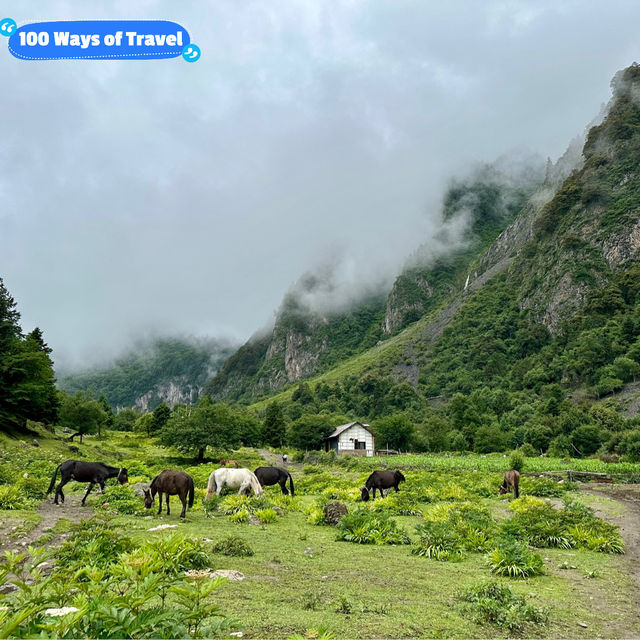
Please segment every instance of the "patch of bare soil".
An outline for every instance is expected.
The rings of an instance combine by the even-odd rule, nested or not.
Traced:
[[[281,467],[281,468],[299,470],[304,466],[299,463],[293,463],[289,461],[285,464],[282,459],[282,455],[274,453],[265,449],[258,449],[258,453],[264,458],[269,465]]]
[[[80,503],[82,496],[67,495],[64,505],[55,505],[52,498],[45,499],[38,508],[36,513],[42,518],[39,523],[18,538],[9,537],[12,533],[11,528],[3,530],[0,539],[0,552],[7,550],[20,550],[36,543],[46,534],[55,527],[60,519],[66,519],[75,522],[90,518],[93,514],[93,509],[88,506],[83,507]],[[53,547],[59,545],[66,536],[65,534],[56,534],[42,546]],[[14,531],[19,532],[20,526]]]
[[[603,495],[619,502],[625,506],[623,514],[619,516],[613,516],[596,510],[596,515],[606,521],[618,525],[626,547],[625,558],[628,565],[630,575],[636,586],[634,597],[636,603],[640,608],[640,484],[616,484],[582,483],[579,488],[594,495]]]

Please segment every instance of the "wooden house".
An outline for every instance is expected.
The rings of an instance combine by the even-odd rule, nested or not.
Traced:
[[[325,445],[326,452],[333,450],[339,455],[343,454],[365,456],[370,457],[374,455],[374,437],[367,424],[356,422],[352,422],[338,427],[326,438]]]

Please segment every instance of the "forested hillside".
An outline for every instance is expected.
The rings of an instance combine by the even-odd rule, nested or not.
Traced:
[[[197,399],[205,384],[234,350],[228,342],[212,339],[158,338],[136,348],[117,359],[113,364],[100,369],[62,377],[58,382],[58,387],[70,393],[81,391],[89,391],[96,397],[103,395],[112,407],[134,407],[145,411],[152,410],[162,402],[170,406],[180,403],[192,403]]]
[[[640,88],[640,67],[634,65],[614,77],[612,101],[604,121],[590,130],[583,148],[583,161],[561,184],[552,198],[533,197],[483,255],[472,261],[469,280],[452,279],[451,293],[402,332],[304,385],[304,393],[291,391],[276,397],[292,421],[305,414],[336,412],[384,424],[393,424],[396,434],[405,423],[415,446],[430,449],[474,449],[481,452],[528,444],[535,450],[589,455],[600,448],[615,452],[640,454],[639,420],[615,394],[624,388],[624,398],[635,400],[629,386],[640,376],[640,277],[640,106],[635,98]],[[402,435],[398,444],[408,445],[409,439]],[[255,405],[262,412],[265,402]]]
[[[287,386],[327,370],[354,355],[363,352],[417,320],[463,286],[471,264],[512,221],[544,178],[543,163],[531,164],[527,175],[515,178],[490,165],[481,168],[463,180],[453,181],[445,195],[441,216],[443,229],[438,238],[417,248],[391,289],[360,293],[346,309],[343,302],[331,304],[332,294],[337,298],[342,292],[337,290],[331,270],[306,275],[285,295],[272,329],[257,333],[228,360],[206,390],[214,399],[247,403],[269,395]],[[325,306],[317,305],[320,298]]]

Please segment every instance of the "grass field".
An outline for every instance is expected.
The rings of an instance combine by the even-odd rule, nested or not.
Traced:
[[[114,591],[130,583],[140,590],[145,571],[139,558],[149,558],[168,541],[191,541],[205,552],[207,567],[240,571],[246,579],[221,583],[209,596],[229,622],[215,633],[224,637],[239,631],[250,638],[413,637],[633,637],[638,628],[637,604],[625,554],[592,551],[576,537],[569,548],[528,546],[527,553],[541,556],[543,574],[517,579],[491,573],[490,557],[509,523],[523,517],[506,496],[500,498],[495,491],[506,462],[500,457],[470,457],[404,456],[392,459],[409,467],[400,493],[365,505],[358,501],[358,489],[377,460],[357,461],[358,468],[318,465],[295,467],[296,499],[281,497],[279,487],[267,487],[265,501],[237,500],[234,496],[203,506],[206,476],[217,464],[198,466],[136,434],[111,434],[101,441],[90,437],[79,447],[87,459],[102,459],[130,467],[131,480],[148,480],[162,468],[183,468],[193,475],[197,488],[196,503],[184,522],[178,521],[179,502],[173,497],[171,516],[146,512],[128,488],[110,488],[105,496],[89,496],[86,516],[95,512],[111,532],[106,546],[130,539],[132,547],[117,557],[115,564],[138,572],[135,578],[98,561],[111,551],[97,547],[93,556],[85,556],[83,549],[100,538],[83,539],[82,526],[72,525],[83,486],[66,486],[67,504],[56,509],[36,496],[61,458],[70,457],[65,440],[40,437],[38,448],[7,438],[0,443],[0,489],[34,478],[33,498],[9,510],[11,494],[5,495],[0,513],[3,550],[23,550],[22,542],[51,548],[55,569],[44,581],[37,610],[11,632],[18,637],[53,637],[62,630],[41,613],[50,604],[78,606],[79,613],[108,627],[117,623],[89,605],[87,595],[116,609],[125,603],[103,588],[96,597],[91,575],[97,576]],[[334,497],[343,500],[351,513],[364,513],[364,528],[383,526],[387,517],[411,538],[412,544],[360,544],[336,539],[341,531],[320,523],[323,505]],[[587,505],[615,521],[626,509],[617,501],[525,477],[522,493],[550,495],[557,511],[571,501]],[[414,554],[423,541],[415,527],[428,522],[460,531],[460,554],[444,562]],[[509,587],[514,596],[526,598],[526,606],[504,605],[490,599],[474,605],[462,599],[464,588],[488,582]],[[20,591],[0,597],[0,630],[32,600]],[[228,556],[215,551],[215,544],[230,537],[242,539],[254,551],[252,556]],[[243,509],[261,514],[273,510],[270,524],[234,521]],[[262,460],[254,449],[234,452],[232,456],[253,469]],[[168,610],[178,616],[180,583],[167,599]],[[525,515],[543,507],[529,497],[517,501]],[[65,593],[48,602],[55,580],[65,586]],[[142,607],[154,612],[159,600],[154,591]],[[467,525],[474,517],[485,518],[477,531]],[[89,563],[89,572],[78,578],[78,563]],[[125,625],[116,637],[144,637],[144,631],[128,636]],[[479,532],[488,534],[485,542],[469,544]],[[73,637],[82,636],[86,628],[78,621]],[[525,618],[530,610],[539,614],[539,621]],[[457,521],[450,515],[458,511],[467,514]],[[616,540],[615,527],[598,535],[610,535]],[[527,459],[527,467],[539,464],[541,459]],[[148,531],[165,523],[176,527]]]

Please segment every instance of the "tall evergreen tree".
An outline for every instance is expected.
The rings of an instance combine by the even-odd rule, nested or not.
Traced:
[[[286,425],[282,410],[278,402],[272,401],[267,407],[263,429],[263,437],[265,442],[269,445],[275,447],[279,447],[283,445],[285,438],[285,429]]]
[[[51,350],[45,342],[41,331],[38,327],[24,338],[19,323],[19,316],[15,302],[0,279],[0,426],[7,428],[23,428],[28,419],[48,423],[55,422],[59,407],[52,362],[50,356]]]

